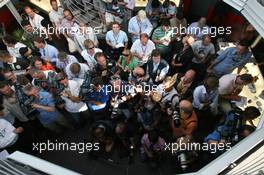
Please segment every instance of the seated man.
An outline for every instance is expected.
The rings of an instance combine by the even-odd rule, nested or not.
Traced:
[[[244,66],[249,62],[252,61],[251,57],[252,53],[248,50],[248,42],[241,40],[237,46],[237,47],[228,48],[221,53],[212,63],[208,68],[207,70],[208,72],[213,74],[218,77],[220,77],[226,74],[228,74],[232,73],[235,68],[238,68],[237,74],[239,74]]]
[[[231,103],[233,101],[240,101],[241,97],[239,94],[242,90],[244,86],[249,84],[253,82],[253,77],[249,74],[235,75],[237,74],[229,74],[222,76],[219,80],[219,89],[218,87],[220,97],[219,101],[221,109],[222,109],[225,114],[232,110]]]
[[[141,153],[141,157],[142,161],[151,161],[153,167],[156,167],[159,160],[160,160],[161,156],[164,151],[165,145],[165,140],[159,136],[158,132],[154,130],[146,134],[144,134],[141,140],[141,147],[140,149]]]
[[[209,144],[218,144],[222,143],[226,144],[229,143],[231,147],[232,146],[236,143],[241,140],[246,136],[250,134],[250,132],[246,132],[247,128],[249,128],[250,127],[245,127],[246,123],[247,120],[251,121],[255,119],[261,114],[259,110],[255,107],[251,106],[252,107],[248,107],[243,111],[239,109],[233,110],[228,113],[225,117],[223,121],[219,124],[213,132],[206,137],[204,141],[208,143]]]
[[[165,60],[161,59],[161,55],[158,49],[154,49],[156,50],[153,50],[151,56],[152,58],[146,63],[145,68],[146,76],[145,74],[145,79],[151,84],[159,84],[163,81],[167,74],[169,70],[169,66],[167,62]]]
[[[28,85],[23,88],[24,93],[29,96],[33,96],[35,98],[33,103],[31,104],[33,108],[38,110],[39,111],[39,115],[37,116],[41,124],[46,128],[56,133],[60,133],[63,131],[63,127],[69,128],[71,129],[72,127],[66,119],[59,113],[55,107],[54,99],[50,93],[40,90],[38,88],[31,85]]]
[[[130,50],[134,56],[138,59],[139,62],[146,63],[149,59],[153,50],[155,49],[155,44],[150,40],[148,35],[144,33],[143,33],[141,34],[140,35],[140,39],[137,39],[133,44]]]
[[[117,60],[121,54],[121,53],[125,47],[126,49],[128,44],[128,39],[127,35],[124,31],[120,30],[120,24],[117,22],[113,22],[112,25],[112,30],[108,31],[106,34],[106,40],[107,44],[109,47],[108,56],[112,59]]]
[[[69,80],[74,79],[84,79],[85,73],[90,71],[91,69],[86,64],[82,63],[78,63],[74,62],[75,63],[68,64],[66,68],[66,73]]]
[[[212,114],[217,114],[218,110],[218,90],[219,82],[218,78],[217,78],[213,76],[208,76],[210,77],[207,77],[203,85],[196,87],[193,93],[193,107],[200,111],[208,111],[214,113]]]
[[[173,32],[172,28],[170,26],[170,22],[167,20],[163,20],[161,26],[155,29],[152,35],[152,40],[155,44],[157,49],[159,49],[163,58],[167,61],[169,61],[167,57],[169,52],[170,52],[169,44],[171,41],[171,39]]]
[[[188,136],[190,140],[193,136],[193,134],[196,129],[198,125],[198,122],[195,111],[194,112],[192,104],[191,102],[186,100],[182,100],[179,104],[179,115],[180,119],[179,121],[175,121],[175,119],[171,119],[171,125],[173,133],[173,135],[176,140],[181,137],[185,137]],[[177,123],[178,122],[180,123]]]

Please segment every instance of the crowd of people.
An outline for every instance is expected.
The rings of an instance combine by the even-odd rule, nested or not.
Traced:
[[[234,144],[253,132],[255,128],[251,121],[259,116],[260,112],[256,107],[248,106],[243,110],[236,107],[234,102],[241,99],[240,93],[245,86],[258,80],[250,74],[240,74],[244,65],[251,61],[250,42],[247,38],[241,38],[236,47],[229,48],[218,54],[209,32],[205,34],[203,28],[208,28],[205,16],[188,26],[182,10],[169,0],[165,0],[163,4],[156,0],[149,1],[145,10],[140,10],[135,14],[133,0],[126,2],[96,0],[94,3],[100,12],[100,17],[108,29],[104,39],[98,39],[95,30],[86,24],[78,22],[70,10],[59,7],[56,0],[51,0],[52,10],[46,18],[34,12],[31,7],[25,6],[24,10],[28,17],[20,23],[25,31],[22,41],[18,41],[10,35],[3,36],[2,40],[7,49],[0,51],[1,66],[0,87],[1,101],[0,110],[0,149],[20,150],[29,144],[29,137],[23,137],[23,132],[31,131],[33,125],[55,134],[60,134],[67,130],[75,130],[89,124],[90,132],[86,133],[90,141],[100,143],[100,151],[91,152],[91,156],[110,155],[115,148],[119,148],[121,157],[130,156],[132,152],[139,152],[142,161],[149,161],[154,167],[158,164],[165,151],[165,143],[179,142],[181,139],[188,143],[195,142],[212,144],[229,143]],[[110,7],[117,11],[112,21],[108,25],[106,17]],[[174,33],[179,26],[189,27],[186,34]],[[128,21],[126,30],[121,23],[124,19]],[[118,16],[118,6],[126,15]],[[30,132],[31,136],[38,140],[37,132]],[[51,25],[57,32],[53,33],[47,31]],[[220,155],[222,151],[218,150],[216,154],[210,156]],[[235,68],[239,70],[234,73]]]

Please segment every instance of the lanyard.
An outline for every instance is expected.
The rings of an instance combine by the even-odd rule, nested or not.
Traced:
[[[113,37],[115,41],[115,45],[119,44],[118,43],[119,35],[119,32],[116,38],[116,36],[113,32]]]
[[[141,21],[137,20],[137,22],[139,29],[139,30],[140,35],[142,31],[141,30]]]
[[[141,43],[141,49],[143,53],[143,55],[144,57],[147,49],[147,45],[146,44],[145,49]]]

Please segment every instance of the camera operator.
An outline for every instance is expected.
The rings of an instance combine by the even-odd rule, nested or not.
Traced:
[[[1,81],[0,84],[0,92],[3,97],[3,104],[6,109],[16,118],[20,121],[22,122],[26,122],[30,120],[29,119],[23,112],[21,108],[20,103],[17,96],[15,92],[15,89],[12,85],[12,87],[5,81]]]
[[[182,100],[179,104],[179,111],[178,116],[173,116],[178,118],[171,119],[171,125],[173,133],[173,137],[176,139],[187,136],[190,138],[192,138],[193,134],[196,129],[198,125],[198,122],[197,117],[194,110],[191,102],[187,100]],[[179,120],[177,121],[174,120]]]
[[[116,73],[117,71],[117,69],[115,61],[111,60],[112,59],[107,59],[103,52],[99,52],[97,53],[96,53],[94,57],[97,63],[95,66],[95,70],[94,75],[95,73],[94,77],[101,76],[103,80],[104,83],[108,83],[110,77]]]
[[[42,90],[29,84],[24,87],[23,90],[24,91],[26,95],[35,97],[34,98],[34,102],[30,105],[38,111],[39,111],[39,115],[37,116],[41,124],[46,128],[56,133],[60,133],[63,131],[63,127],[72,129],[72,127],[66,119],[59,113],[55,107],[54,99],[53,98],[51,94]]]
[[[243,111],[240,109],[236,109],[231,111],[227,114],[222,122],[217,126],[213,132],[206,137],[204,141],[208,143],[209,144],[216,144],[225,143],[223,144],[231,143],[232,146],[241,140],[243,137],[247,135],[247,133],[243,133],[246,129],[244,131],[243,126],[247,124],[246,123],[247,121],[251,121],[255,119],[261,114],[259,110],[255,107],[252,106],[248,107]]]
[[[112,108],[112,113],[111,118],[114,118],[118,116],[123,116],[127,120],[131,117],[133,116],[133,112],[132,108],[133,105],[130,100],[131,99],[136,95],[136,93],[133,86],[124,81],[122,81],[119,75],[112,75],[111,78],[110,82],[111,84],[110,94],[111,99],[110,103]]]
[[[80,89],[81,87],[82,81],[73,80],[69,80],[67,77],[67,75],[63,73],[60,73],[55,76],[58,77],[59,77],[60,81],[58,82],[64,86],[64,90],[60,93],[61,98],[65,101],[65,103],[60,105],[60,108],[64,108],[70,114],[72,118],[75,122],[77,126],[79,126],[86,122],[83,122],[88,115],[89,117],[89,112],[86,103],[82,102],[79,96]]]
[[[31,84],[35,86],[37,86],[43,88],[44,90],[48,90],[49,86],[47,82],[50,73],[55,73],[56,75],[56,72],[50,70],[46,71],[43,71],[33,68],[29,70],[29,73],[33,79]]]
[[[108,104],[109,96],[106,84],[105,86],[101,77],[94,77],[92,81],[92,91],[87,93],[85,98],[89,100],[87,102],[90,112],[95,115],[91,115],[94,116],[96,116],[96,120],[100,119],[101,118],[106,118],[106,116],[108,113]]]

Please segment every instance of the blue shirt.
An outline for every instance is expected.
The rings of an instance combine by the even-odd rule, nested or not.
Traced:
[[[246,65],[245,64],[251,61],[251,57],[252,53],[248,51],[242,54],[243,55],[238,55],[234,46],[233,48],[229,48],[224,51],[215,59],[217,60],[215,61],[220,62],[214,66],[213,69],[213,73],[217,76],[221,77],[223,75],[232,73],[232,71],[236,68],[242,68]]]
[[[48,124],[49,124],[55,121],[59,116],[60,115],[58,111],[56,110],[53,112],[48,112],[42,109],[37,108],[37,109],[39,112],[38,118],[43,125]],[[54,99],[50,93],[44,91],[40,91],[39,94],[39,98],[36,99],[35,102],[37,104],[45,106],[54,107],[55,107]]]
[[[92,101],[96,101],[101,103],[103,104],[98,106],[92,103],[88,103],[88,105],[91,109],[95,110],[99,110],[105,108],[106,104],[109,99],[109,95],[107,90],[107,86],[103,86],[101,90],[99,92],[95,91],[88,94],[88,99]]]
[[[53,46],[48,44],[47,43],[43,49],[39,49],[39,50],[41,54],[41,58],[48,61],[53,62],[57,62],[57,60],[58,50]]]
[[[117,35],[113,33],[112,29],[111,31],[108,31],[106,35],[106,41],[108,41],[112,43],[110,44],[117,46],[115,45],[122,44],[120,45],[125,45],[126,42],[128,42],[128,38],[126,33],[123,31],[121,29]]]

